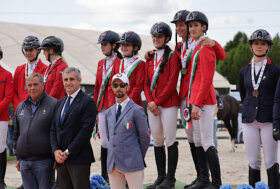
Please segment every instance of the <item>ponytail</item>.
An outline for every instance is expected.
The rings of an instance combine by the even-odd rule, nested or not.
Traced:
[[[168,45],[166,45],[164,51],[162,62],[160,65],[159,72],[162,73],[165,66],[167,64],[169,55],[171,51],[172,51]]]
[[[68,64],[65,58],[63,58],[65,57],[61,55],[61,59],[68,67]]]
[[[114,49],[115,54],[116,53],[118,58],[121,59],[123,58],[122,54],[116,49]]]

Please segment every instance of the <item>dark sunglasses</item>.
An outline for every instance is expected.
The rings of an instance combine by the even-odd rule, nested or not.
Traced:
[[[118,88],[119,85],[121,88],[124,88],[128,85],[125,83],[118,84],[114,83],[111,85],[115,88]]]

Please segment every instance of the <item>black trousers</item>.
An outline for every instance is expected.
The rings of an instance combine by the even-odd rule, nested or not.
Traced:
[[[70,164],[66,162],[62,164],[57,166],[57,172],[58,188],[61,189],[90,189],[90,180],[89,182],[90,176],[90,165],[92,164]]]

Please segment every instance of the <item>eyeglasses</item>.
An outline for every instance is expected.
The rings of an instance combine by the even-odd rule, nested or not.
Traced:
[[[114,83],[111,85],[115,88],[118,88],[119,85],[121,88],[124,88],[128,85],[125,83],[118,84]]]

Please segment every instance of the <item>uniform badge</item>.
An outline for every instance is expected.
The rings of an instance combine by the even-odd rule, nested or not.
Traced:
[[[125,122],[125,126],[127,130],[131,128],[131,123],[127,121]]]
[[[188,122],[188,120],[189,122],[191,118],[190,109],[189,107],[185,107],[183,111],[184,120]]]

